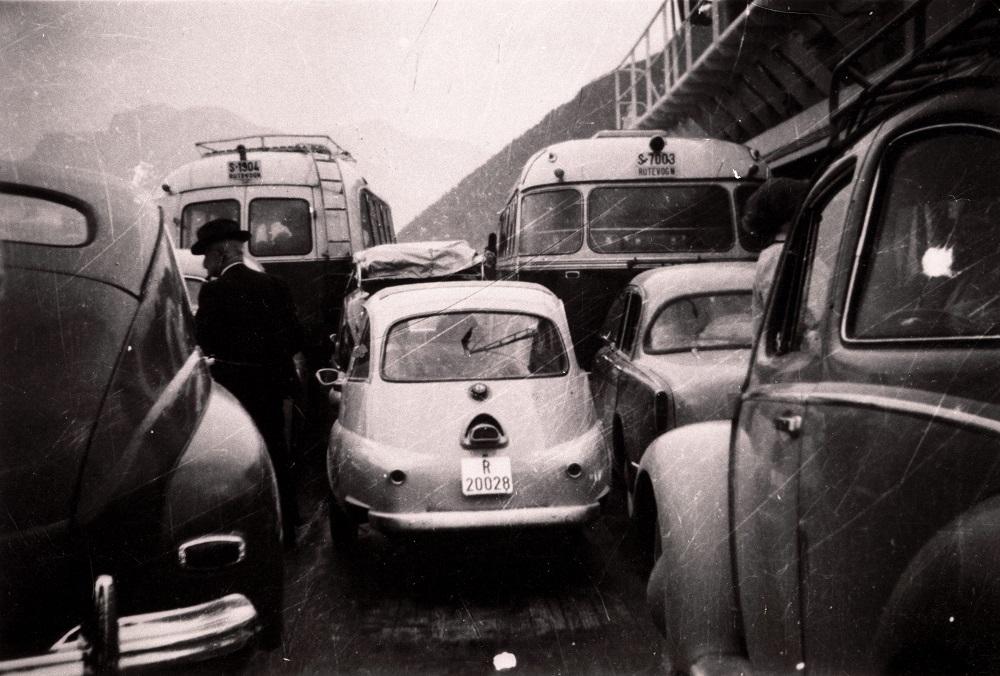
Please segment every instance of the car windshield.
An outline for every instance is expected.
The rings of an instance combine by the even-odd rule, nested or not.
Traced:
[[[661,253],[729,250],[733,242],[734,224],[728,191],[724,187],[713,185],[667,186],[606,187],[595,188],[588,197],[589,226],[588,231],[588,244],[593,251],[600,253]]]
[[[497,312],[457,312],[411,318],[395,324],[386,338],[382,367],[383,378],[392,381],[425,382],[434,381],[527,378],[563,375],[567,372],[568,362],[563,342],[555,325],[548,319],[526,314]]]
[[[701,349],[749,348],[753,341],[751,322],[751,296],[749,292],[693,296],[674,300],[660,308],[646,335],[645,350],[650,353],[662,353]]]

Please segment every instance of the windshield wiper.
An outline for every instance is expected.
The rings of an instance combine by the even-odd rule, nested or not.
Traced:
[[[514,333],[491,342],[469,348],[467,346],[467,341],[463,340],[463,347],[468,355],[488,351],[519,341],[534,337],[537,333],[537,329],[529,328]]]

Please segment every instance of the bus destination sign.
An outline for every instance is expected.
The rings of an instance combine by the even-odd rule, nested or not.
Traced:
[[[636,164],[639,176],[646,177],[655,177],[672,176],[676,175],[676,160],[674,152],[648,152],[650,153],[639,153]]]
[[[247,181],[261,178],[261,164],[260,160],[238,160],[238,161],[228,161],[228,175],[230,180],[234,180]]]

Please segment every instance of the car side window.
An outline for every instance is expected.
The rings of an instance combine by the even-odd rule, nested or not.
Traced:
[[[847,341],[918,341],[1000,337],[1000,236],[1000,186],[996,168],[1000,162],[1000,130],[970,124],[949,124],[909,132],[890,143],[881,162],[873,202],[853,276],[845,332]]]
[[[821,322],[827,314],[831,284],[837,271],[836,259],[853,187],[853,170],[847,170],[838,176],[828,190],[824,192],[813,206],[806,206],[806,217],[813,221],[810,230],[812,235],[807,258],[809,269],[804,279],[803,298],[797,317],[797,328],[794,335],[795,346],[802,348],[817,340]]]
[[[5,193],[0,193],[0,239],[32,244],[70,247],[86,244],[90,236],[90,229],[86,215],[77,207],[57,202],[46,196],[37,196]]]
[[[605,322],[601,329],[600,335],[608,344],[618,348],[622,322],[625,312],[626,303],[629,295],[628,292],[622,292],[613,302],[606,317]]]
[[[367,380],[370,372],[370,332],[369,327],[366,323],[360,339],[357,345],[353,348],[348,373],[349,380]]]
[[[835,172],[834,177],[813,191],[806,203],[793,229],[777,273],[772,292],[775,296],[765,329],[766,351],[770,354],[781,354],[802,349],[808,342],[817,339],[816,332],[827,310],[826,305],[835,267],[836,257],[853,185],[853,160]]]
[[[630,355],[633,351],[642,305],[642,301],[641,296],[637,293],[633,292],[629,294],[629,298],[624,320],[620,347],[623,352]]]

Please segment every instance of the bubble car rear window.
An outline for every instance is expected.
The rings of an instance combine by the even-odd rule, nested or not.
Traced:
[[[382,365],[383,379],[393,381],[422,382],[460,380],[482,380],[545,377],[562,375],[568,372],[568,362],[563,342],[555,325],[548,319],[528,314],[495,312],[457,312],[417,317],[398,322],[391,328],[386,339]]]

